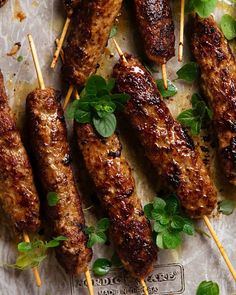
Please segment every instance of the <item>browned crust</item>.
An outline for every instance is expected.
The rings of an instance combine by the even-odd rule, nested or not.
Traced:
[[[201,70],[201,85],[203,92],[209,103],[213,111],[213,122],[219,145],[219,153],[223,170],[231,183],[236,185],[236,107],[235,103],[236,99],[236,62],[228,43],[212,17],[202,19],[199,17],[195,17],[193,27],[192,42],[191,42],[193,54]]]
[[[59,102],[58,92],[50,88],[44,90],[36,89],[27,96],[26,107],[27,120],[31,144],[36,160],[40,178],[44,190],[45,198],[48,192],[56,192],[59,199],[57,205],[52,207],[48,206],[47,201],[44,200],[47,216],[52,232],[53,236],[63,235],[69,238],[61,244],[63,245],[56,249],[57,257],[59,261],[69,273],[75,273],[84,272],[92,256],[92,250],[87,248],[87,238],[84,232],[85,226],[85,222],[80,199],[75,183],[71,166],[71,158],[69,146],[67,140],[67,132],[62,108]]]
[[[136,16],[138,23],[139,29],[142,36],[144,42],[145,52],[147,56],[151,61],[156,62],[160,64],[165,64],[171,57],[175,56],[175,44],[174,25],[172,17],[172,13],[170,5],[169,0],[134,0]]]
[[[117,16],[122,4],[122,0],[87,0],[82,3],[80,8],[75,12],[73,17],[72,28],[67,40],[67,43],[64,49],[65,57],[65,64],[63,67],[63,75],[67,83],[77,85],[79,88],[83,86],[88,77],[95,72],[98,61],[103,53],[108,40],[109,34],[116,16]]]
[[[3,76],[0,70],[0,199],[1,205],[13,226],[16,232],[36,232],[38,229],[40,224],[39,215],[39,200],[36,189],[34,184],[31,166],[27,154],[23,145],[21,139],[18,129],[16,128],[16,124],[14,116],[8,104],[7,96],[5,90]]]
[[[64,5],[68,16],[70,18],[75,10],[78,8],[81,2],[81,0],[63,0]]]
[[[175,121],[160,95],[154,81],[151,76],[139,62],[138,60],[130,56],[127,56],[128,63],[124,64],[121,60],[115,65],[113,75],[116,80],[117,91],[121,93],[128,93],[131,97],[125,108],[125,115],[135,131],[140,142],[144,148],[146,155],[149,159],[158,173],[163,179],[166,184],[177,194],[181,201],[182,205],[191,217],[197,217],[210,214],[216,205],[216,191],[214,186],[203,163],[199,153],[195,148],[191,138],[187,134],[179,123]]]
[[[139,198],[137,197],[134,180],[131,173],[131,169],[121,152],[122,148],[118,136],[115,134],[108,138],[100,138],[95,132],[92,126],[88,124],[84,124],[75,126],[77,137],[77,142],[89,174],[95,185],[97,194],[111,221],[110,235],[116,250],[126,269],[130,271],[133,276],[139,278],[144,278],[152,271],[152,267],[157,258],[156,248],[153,243],[150,225],[144,215]]]

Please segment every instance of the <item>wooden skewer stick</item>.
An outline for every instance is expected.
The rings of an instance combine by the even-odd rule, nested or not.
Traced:
[[[70,98],[74,90],[74,86],[72,85],[70,85],[70,86],[67,93],[63,106],[63,109],[67,109],[66,108],[70,100]]]
[[[206,225],[209,230],[211,235],[220,251],[220,252],[226,263],[228,267],[228,268],[232,275],[235,281],[236,279],[236,273],[227,255],[223,246],[219,240],[216,233],[211,224],[208,217],[204,215],[203,218],[204,221]],[[117,50],[121,57],[125,55],[123,53],[121,50],[119,46],[117,49]],[[116,42],[115,44],[117,44]]]
[[[41,89],[45,89],[45,85],[44,83],[42,74],[39,63],[36,50],[32,36],[29,33],[28,37],[32,54],[36,70],[39,84]],[[90,295],[94,295],[93,286],[89,270],[88,268],[85,272],[85,274],[87,282]],[[69,87],[72,88],[72,93],[73,91],[73,86]]]
[[[65,61],[64,53],[63,49],[61,49],[60,54],[60,56],[63,64]],[[58,37],[55,41],[57,47],[59,45],[59,41]]]
[[[64,25],[62,33],[58,43],[56,51],[55,51],[51,65],[52,66],[50,67],[54,69],[58,60],[58,58],[62,48],[66,35],[67,32],[70,24],[71,19],[67,17],[66,21]]]
[[[236,272],[233,267],[225,250],[218,237],[210,222],[208,217],[207,216],[203,216],[203,219],[206,225],[209,230],[209,231],[217,246],[223,258],[224,259],[227,266],[235,281],[236,281]]]
[[[166,68],[166,64],[162,64],[161,66],[162,70],[163,84],[165,89],[168,89],[167,74]]]
[[[32,271],[34,275],[37,287],[41,287],[41,279],[39,274],[38,269],[37,267],[33,267],[32,270]],[[30,241],[29,237],[27,233],[23,232],[23,237],[24,241],[29,243]]]
[[[180,22],[180,29],[179,42],[178,59],[179,62],[182,62],[183,58],[184,39],[184,16],[185,4],[185,0],[181,0],[181,5]]]
[[[143,289],[145,295],[149,295],[147,286],[143,278],[142,280],[141,278],[140,282],[143,288]]]
[[[28,34],[28,39],[31,50],[32,55],[36,71],[39,84],[39,85],[42,90],[45,89],[45,86],[43,78],[41,69],[40,67],[38,58],[34,42],[31,34]]]

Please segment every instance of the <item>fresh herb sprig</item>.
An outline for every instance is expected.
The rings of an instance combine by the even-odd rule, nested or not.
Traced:
[[[102,244],[106,243],[107,239],[107,235],[106,233],[109,228],[110,224],[110,222],[108,218],[104,218],[100,220],[99,220],[96,226],[87,227],[85,230],[86,234],[90,237],[89,238],[87,245],[90,249],[91,248],[97,243]]]
[[[104,137],[108,137],[112,135],[116,129],[117,123],[116,118],[113,112],[122,110],[125,104],[129,98],[129,94],[112,94],[111,92],[115,85],[115,80],[111,79],[107,81],[102,77],[98,75],[92,75],[87,81],[85,87],[81,93],[80,100],[75,100],[67,109],[66,116],[70,119],[75,119],[79,123],[88,123],[93,124],[96,130],[100,135]]]
[[[156,243],[159,248],[166,249],[174,249],[181,245],[182,241],[182,237],[181,233],[184,233],[188,235],[194,235],[194,227],[192,221],[189,219],[180,215],[180,204],[176,196],[171,195],[165,199],[159,198],[155,198],[153,202],[148,204],[144,207],[144,212],[147,218],[151,221],[156,238]]]
[[[98,258],[93,264],[93,268],[92,266],[93,273],[97,276],[103,276],[109,273],[110,270],[112,266],[119,268],[123,267],[123,265],[120,259],[116,253],[114,253],[110,260],[109,260],[105,258]]]
[[[218,203],[218,211],[223,214],[226,215],[231,215],[233,212],[235,208],[235,201],[231,200],[224,200]]]
[[[196,292],[196,295],[219,295],[220,293],[219,287],[217,283],[212,281],[202,281],[199,285]]]
[[[227,14],[223,15],[220,22],[220,26],[223,33],[227,40],[231,40],[235,38],[236,38],[236,21],[231,15]]]
[[[167,98],[165,97],[170,97],[174,96],[177,92],[177,87],[169,80],[167,80],[167,89],[165,89],[163,81],[163,79],[158,79],[160,80],[156,80],[157,87],[160,92],[162,96],[162,97]]]
[[[199,16],[204,18],[209,16],[215,9],[216,8],[217,0],[189,0],[186,5],[186,11],[189,12],[195,11]]]
[[[207,106],[205,102],[198,93],[194,93],[191,99],[192,107],[193,108],[183,111],[177,118],[177,120],[183,125],[190,128],[192,135],[197,135],[199,134],[202,127],[207,121],[211,120],[213,115],[212,112]]]
[[[178,77],[177,79],[184,80],[190,82],[192,82],[198,79],[199,75],[199,67],[197,63],[193,62],[189,62],[179,69],[176,73]]]
[[[63,236],[58,236],[49,241],[35,240],[31,242],[20,242],[18,245],[18,250],[20,254],[17,258],[15,264],[6,264],[6,266],[19,269],[22,270],[30,268],[39,266],[39,265],[47,256],[47,250],[50,248],[54,248],[59,246],[61,241],[63,241],[67,240],[67,238]]]

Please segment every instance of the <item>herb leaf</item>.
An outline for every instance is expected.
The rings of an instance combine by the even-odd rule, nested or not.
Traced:
[[[189,82],[193,82],[195,80],[199,77],[199,67],[197,63],[193,62],[190,62],[186,64],[176,72],[178,79],[184,80]]]
[[[205,18],[203,17],[208,17],[214,10],[216,6],[217,2],[217,0],[189,0],[186,6],[186,11],[189,12],[195,11],[199,16]]]
[[[226,14],[224,15],[223,15],[220,22],[220,26],[223,33],[226,38],[226,39],[231,40],[235,38],[236,36],[236,21],[231,15],[227,14]]]
[[[87,245],[90,248],[92,248],[96,243],[101,244],[102,244],[106,243],[107,239],[106,231],[109,229],[110,223],[109,219],[108,218],[104,218],[100,220],[99,220],[96,226],[97,227],[92,226],[85,229],[86,234],[90,237],[89,238]]]
[[[49,192],[47,195],[47,201],[49,206],[51,207],[56,206],[56,205],[58,201],[58,196],[56,192]]]
[[[93,264],[92,269],[95,275],[99,276],[103,276],[106,275],[109,271],[112,265],[112,264],[108,259],[102,258],[98,258]]]
[[[111,93],[115,85],[115,80],[110,78],[107,82],[103,77],[96,75],[92,75],[87,81],[85,87],[82,91],[80,95],[80,100],[77,100],[70,104],[66,112],[66,117],[69,119],[75,119],[78,123],[82,124],[89,123],[94,125],[95,129],[100,135],[104,137],[108,137],[112,135],[116,128],[117,122],[115,117],[114,112],[122,110],[125,104],[129,98],[129,95],[123,93],[119,94],[115,94]]]
[[[233,213],[235,206],[235,202],[232,200],[224,200],[220,202],[219,201],[218,207],[218,211],[225,215],[229,215]]]
[[[156,243],[159,248],[166,249],[173,249],[179,246],[182,242],[182,234],[180,233],[185,233],[189,235],[194,235],[194,228],[193,224],[191,220],[180,215],[179,216],[180,208],[179,201],[175,195],[171,195],[164,199],[160,198],[155,198],[153,202],[148,204],[144,207],[144,212],[147,218],[151,221],[153,225],[153,229],[156,236]]]
[[[156,80],[156,82],[158,89],[163,97],[170,97],[174,96],[177,92],[177,87],[169,80],[167,80],[167,84],[168,86],[166,90],[163,83],[163,79],[158,79],[160,80]]]
[[[6,266],[23,270],[26,269],[38,266],[47,256],[47,249],[59,246],[61,241],[67,240],[67,238],[63,236],[59,236],[59,237],[54,238],[50,241],[34,240],[31,242],[20,242],[17,247],[19,252],[21,253],[17,258],[15,264],[9,264],[11,265],[6,264]]]
[[[113,25],[110,32],[109,38],[112,38],[116,35],[118,30],[117,26]]]
[[[212,111],[208,108],[206,104],[198,94],[193,94],[191,101],[192,105],[192,109],[189,109],[180,113],[177,119],[183,126],[188,127],[190,128],[192,135],[198,135],[204,123],[205,123],[210,119],[212,119]]]
[[[203,281],[203,283],[202,281],[198,287],[196,294],[197,295],[217,295],[221,294],[219,292],[219,288],[218,284],[212,281]]]

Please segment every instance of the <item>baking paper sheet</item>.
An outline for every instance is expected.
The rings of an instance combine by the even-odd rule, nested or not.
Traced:
[[[23,129],[25,99],[27,94],[37,86],[36,76],[27,40],[28,32],[33,35],[44,77],[45,83],[58,89],[62,89],[63,85],[60,78],[60,62],[55,72],[49,66],[53,55],[55,38],[60,34],[65,18],[65,13],[60,0],[9,0],[7,4],[0,9],[0,67],[4,73],[7,91],[11,105],[15,113],[23,135],[27,139]],[[177,250],[159,250],[158,261],[153,273],[146,279],[150,294],[177,294],[194,295],[200,282],[204,280],[213,280],[219,283],[221,295],[229,295],[236,294],[236,287],[230,274],[212,239],[198,234],[193,237],[185,237],[183,246]],[[33,275],[30,270],[22,272],[17,270],[0,267],[0,295],[23,295],[34,294],[47,295],[88,294],[88,290],[84,287],[85,283],[84,277],[69,277],[56,261],[52,252],[40,268],[40,272],[43,284],[39,290],[35,285]],[[145,163],[142,153],[137,146],[133,146],[127,139],[127,134],[123,131],[121,123],[121,136],[125,153],[133,169],[139,195],[142,199],[143,205],[152,200],[156,193],[158,181],[153,177],[153,172]],[[94,278],[95,294],[103,295],[142,294],[140,286],[124,270],[114,269],[106,276],[101,278]],[[140,55],[139,45],[140,39],[130,13],[130,5],[125,4],[119,19],[117,40],[122,49]],[[236,269],[236,238],[235,213],[229,216],[217,216],[211,221],[233,264]],[[17,255],[16,243],[1,212],[0,219],[0,264],[13,263]],[[196,85],[176,81],[179,93],[171,99],[166,101],[175,117],[183,110],[189,107],[191,94],[195,91]],[[220,170],[215,152],[211,148],[210,159],[211,164],[209,168],[212,173],[219,192],[218,196],[219,200],[225,198],[236,199],[236,189],[227,184]],[[100,68],[98,72],[106,77],[110,75],[112,68],[118,57],[111,41],[100,63]],[[229,13],[235,16],[235,4],[228,0],[219,1],[215,15],[218,22],[222,14]],[[101,257],[111,257],[113,253],[112,246],[94,246],[94,259]],[[181,67],[175,56],[167,65],[168,77],[172,79],[176,78],[175,72]],[[179,0],[174,0],[172,5],[176,28],[176,40],[178,40]],[[21,50],[13,57],[6,56],[15,42],[21,42]],[[88,225],[92,225],[96,220],[96,216],[88,211],[85,215]],[[190,60],[187,39],[184,52],[186,62]],[[195,226],[207,231],[203,223],[199,220]],[[81,180],[80,174],[75,168],[77,180]],[[20,55],[23,56],[23,61],[19,62],[16,57]],[[76,155],[74,155],[74,164],[78,168]],[[26,18],[21,21],[22,11]],[[231,44],[235,53],[235,43]],[[162,78],[160,72],[155,76]]]

